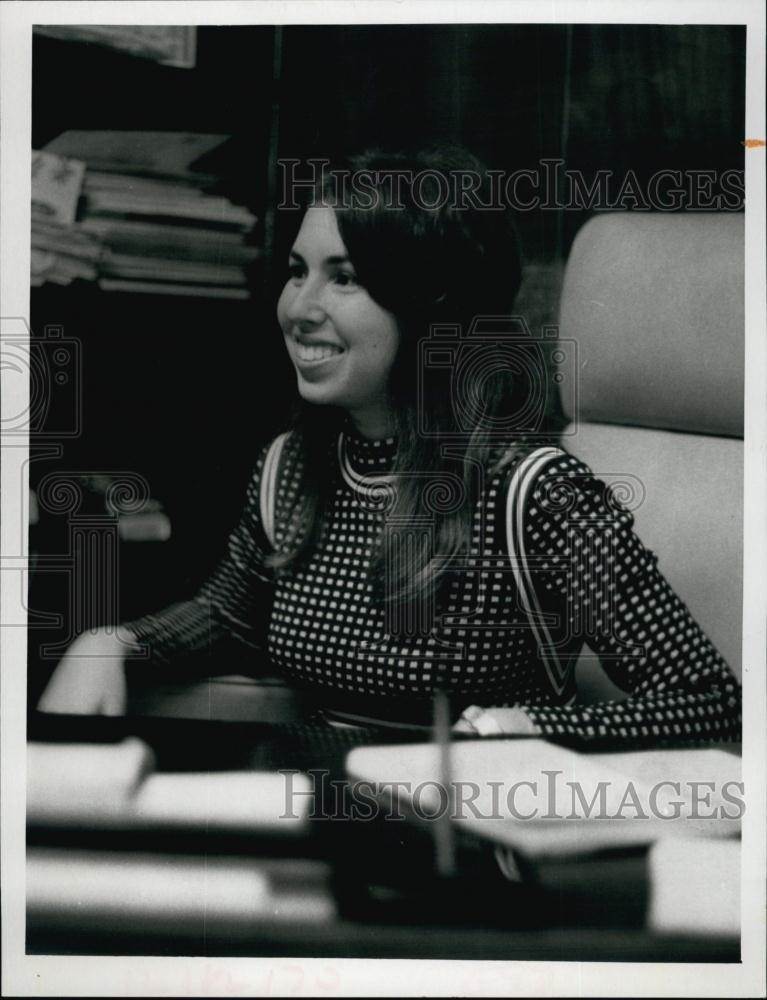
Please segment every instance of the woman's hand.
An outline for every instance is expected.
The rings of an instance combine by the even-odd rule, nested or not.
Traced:
[[[38,704],[38,709],[47,713],[89,715],[120,715],[125,713],[127,701],[127,685],[124,666],[126,656],[130,650],[130,643],[120,639],[117,634],[103,630],[82,635],[73,642],[57,667]]]
[[[535,723],[527,714],[523,708],[517,706],[509,708],[483,708],[473,705],[467,708],[453,727],[453,731],[459,733],[472,733],[484,736],[506,735],[523,736],[531,736],[540,735],[541,731]]]

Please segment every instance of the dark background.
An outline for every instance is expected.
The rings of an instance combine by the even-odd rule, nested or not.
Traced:
[[[281,253],[298,219],[269,211],[278,157],[317,157],[372,146],[391,148],[449,141],[467,146],[494,169],[536,168],[542,158],[563,157],[567,170],[635,172],[640,181],[659,169],[743,169],[745,77],[745,28],[711,26],[402,25],[398,26],[200,27],[195,69],[166,67],[90,44],[34,36],[32,144],[38,149],[65,129],[155,129],[226,133],[233,137],[207,167],[221,176],[224,193],[254,209],[260,220],[255,242],[277,246],[273,269],[253,270],[253,296],[249,303],[101,292],[87,283],[33,289],[31,316],[34,337],[53,324],[82,343],[83,432],[64,444],[63,456],[52,463],[32,454],[31,485],[53,469],[97,472],[134,471],[145,477],[173,521],[171,542],[122,544],[120,618],[128,618],[190,594],[213,565],[238,514],[247,478],[259,448],[284,420],[292,397],[292,379],[274,317],[274,302],[283,276]],[[582,211],[537,210],[517,215],[528,268],[517,308],[533,329],[556,320],[561,270],[573,237],[589,215]],[[32,610],[61,612],[69,601],[63,574],[35,573],[29,599]],[[68,545],[66,519],[45,514],[32,532],[32,550],[44,554],[63,553]],[[30,629],[30,694],[34,697],[51,665],[39,663],[38,644],[65,637],[66,631]],[[561,419],[553,396],[551,425]]]

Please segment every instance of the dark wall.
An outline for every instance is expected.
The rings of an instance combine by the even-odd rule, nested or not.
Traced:
[[[567,169],[610,169],[620,176],[630,167],[642,180],[661,168],[742,169],[745,85],[745,29],[713,26],[527,25],[378,26],[287,28],[284,38],[281,131],[281,151],[302,157],[373,145],[393,146],[448,141],[463,143],[491,167],[508,171],[536,167],[543,158],[565,158]],[[522,213],[519,222],[530,258],[563,257],[583,217],[565,212],[564,226],[556,211]]]

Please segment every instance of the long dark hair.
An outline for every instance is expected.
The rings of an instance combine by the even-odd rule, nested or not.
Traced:
[[[368,151],[326,171],[314,199],[335,209],[339,230],[360,282],[377,303],[397,316],[401,341],[390,379],[390,402],[398,449],[391,474],[396,488],[370,572],[384,600],[405,602],[431,595],[452,558],[467,548],[471,537],[472,515],[481,484],[480,469],[490,473],[539,430],[544,370],[536,344],[524,342],[525,331],[510,318],[521,279],[522,263],[518,235],[507,210],[493,202],[490,175],[479,161],[461,149],[407,155]],[[336,481],[328,473],[328,458],[346,417],[336,409],[301,404],[293,438],[302,455],[303,478],[291,509],[277,512],[286,528],[271,565],[286,572],[311,550],[320,537],[324,510]],[[418,537],[403,560],[399,525],[430,522],[432,531]]]

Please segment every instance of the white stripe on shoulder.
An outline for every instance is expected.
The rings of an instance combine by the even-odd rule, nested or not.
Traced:
[[[267,539],[272,548],[276,546],[275,523],[276,493],[280,461],[284,446],[291,432],[287,431],[277,436],[271,443],[266,454],[262,471],[259,494],[260,514],[263,529]]]
[[[560,448],[543,446],[523,458],[511,477],[506,502],[506,520],[508,552],[512,570],[522,603],[537,641],[550,682],[559,696],[564,692],[568,678],[567,666],[562,664],[554,652],[554,645],[538,600],[526,555],[524,540],[524,518],[527,498],[543,468],[553,459],[565,454]]]

